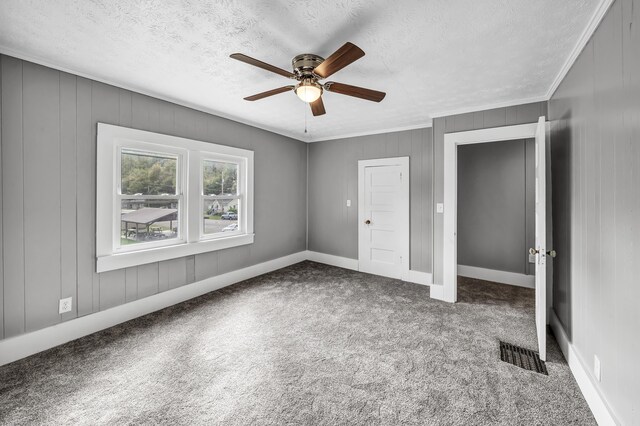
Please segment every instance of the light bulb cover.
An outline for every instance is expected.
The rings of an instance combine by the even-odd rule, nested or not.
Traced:
[[[311,103],[317,100],[322,94],[322,86],[318,83],[312,80],[304,80],[296,86],[295,91],[296,95],[304,102]]]

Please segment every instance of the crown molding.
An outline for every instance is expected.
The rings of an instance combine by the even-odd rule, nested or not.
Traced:
[[[615,0],[600,0],[599,4],[570,54],[550,86],[545,95],[535,97],[497,103],[464,108],[440,112],[431,114],[431,118],[436,118],[454,115],[512,106],[536,102],[541,102],[550,100],[560,84],[564,79],[571,68],[599,26],[602,20]]]
[[[210,109],[191,103],[183,101],[129,84],[107,79],[58,65],[47,60],[34,56],[25,54],[0,44],[0,54],[6,55],[80,77],[95,81],[133,92],[168,102],[212,115],[280,135],[302,142],[308,143],[336,139],[384,133],[430,127],[431,121],[411,126],[383,129],[370,132],[366,131],[323,138],[315,139],[311,137],[304,138],[291,133],[229,115],[217,110]]]
[[[546,95],[537,96],[528,98],[524,98],[489,104],[478,105],[452,110],[447,110],[435,113],[431,115],[431,118],[438,118],[468,113],[483,111],[499,108],[502,108],[532,103],[548,101],[549,99]]]
[[[581,35],[566,61],[555,78],[546,94],[547,100],[551,98],[587,44],[597,29],[602,20],[615,0],[601,0],[590,20],[587,26]]]
[[[598,27],[614,0],[600,0],[599,4],[573,49],[549,88],[544,95],[507,101],[496,103],[479,105],[451,110],[440,111],[432,114],[424,122],[413,125],[342,134],[315,139],[310,136],[302,137],[292,133],[239,118],[220,111],[207,108],[191,103],[183,101],[132,85],[103,78],[60,66],[39,57],[24,54],[0,44],[0,53],[30,62],[99,82],[148,96],[216,116],[293,139],[302,142],[309,143],[348,138],[426,128],[432,127],[432,119],[448,116],[526,104],[531,103],[548,101],[555,92]]]
[[[342,139],[365,136],[397,132],[419,129],[428,128],[432,128],[432,120],[428,120],[423,123],[413,125],[381,129],[369,131],[357,132],[344,134],[322,138],[315,139],[311,138],[305,141],[308,143],[312,143],[333,140]]]
[[[0,44],[0,53],[9,56],[22,60],[33,63],[77,76],[102,83],[150,97],[209,114],[235,122],[280,135],[302,142],[306,142],[305,140],[291,133],[266,126],[247,120],[243,120],[225,113],[180,100],[138,87],[136,86],[99,77],[58,65],[41,58],[25,54]]]
[[[34,56],[25,54],[0,44],[0,53],[9,56],[84,78],[161,100],[226,119],[293,139],[298,141],[307,143],[352,137],[408,130],[431,127],[431,120],[411,126],[383,129],[372,131],[366,131],[315,139],[311,137],[304,138],[294,134],[233,116],[216,110],[210,109],[191,103],[183,101],[129,84],[104,78],[61,66],[44,59]]]

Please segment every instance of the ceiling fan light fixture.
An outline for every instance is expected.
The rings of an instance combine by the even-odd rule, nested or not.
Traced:
[[[326,59],[315,54],[306,53],[295,56],[291,62],[293,73],[240,53],[231,54],[230,57],[234,59],[296,81],[297,85],[288,85],[243,98],[247,101],[255,101],[293,90],[303,102],[308,103],[314,116],[320,116],[326,113],[322,97],[324,90],[369,101],[380,102],[385,98],[385,93],[365,88],[334,82],[321,83],[317,81],[325,79],[354,62],[365,55],[364,51],[352,43],[347,42]]]
[[[310,79],[305,79],[298,84],[295,89],[296,94],[303,102],[311,103],[317,100],[322,94],[322,86],[318,83]]]

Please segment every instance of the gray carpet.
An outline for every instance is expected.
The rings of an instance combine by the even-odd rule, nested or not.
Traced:
[[[526,371],[499,361],[499,339],[535,349],[534,295],[532,290],[461,278],[457,305],[430,300],[427,287],[308,262],[302,263],[244,282],[75,341],[0,368],[0,424],[150,424],[303,425],[381,424],[460,425],[509,424],[535,425],[596,424],[552,337],[549,350],[548,376]]]

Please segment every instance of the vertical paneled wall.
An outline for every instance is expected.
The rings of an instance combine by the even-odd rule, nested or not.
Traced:
[[[534,275],[534,265],[529,263],[528,248],[535,246],[535,174],[535,139],[529,139],[477,144],[463,145],[458,148],[458,193],[457,216],[458,264],[494,270]]]
[[[431,272],[432,244],[432,135],[431,128],[350,138],[313,143],[309,145],[309,223],[308,227],[309,243],[309,250],[354,259],[358,258],[358,178],[357,174],[358,160],[405,156],[410,157],[410,221],[410,266],[412,270]],[[346,200],[351,200],[351,207],[346,206]]]
[[[589,42],[549,102],[551,125],[551,153],[552,157],[554,242],[558,255],[554,263],[554,309],[592,381],[599,390],[620,424],[636,424],[640,415],[640,371],[637,355],[640,351],[640,289],[636,267],[640,258],[640,2],[636,0],[616,0]],[[592,374],[595,355],[601,360],[602,377],[599,383]]]
[[[541,102],[533,103],[515,106],[437,118],[433,120],[434,164],[434,204],[433,209],[434,213],[433,250],[433,283],[442,284],[443,260],[442,256],[443,238],[443,215],[435,212],[435,203],[442,203],[444,196],[444,134],[448,133],[496,127],[537,122],[539,117],[547,115],[547,102]]]
[[[2,80],[2,62],[0,56],[0,237],[3,242],[3,205],[2,201],[3,187],[2,171],[3,166],[2,155],[2,102],[2,93],[3,89]],[[4,339],[4,264],[3,259],[4,247],[4,243],[0,244],[0,339]]]
[[[306,249],[306,144],[278,135],[173,104],[6,56],[0,56],[0,131],[1,185],[0,210],[2,241],[0,324],[0,338],[7,338],[46,327],[70,319],[89,314],[209,277],[301,251]],[[98,122],[124,126],[255,150],[255,244],[98,274],[95,270],[95,197],[96,131]],[[58,299],[73,296],[73,312],[58,315]]]
[[[24,209],[23,190],[24,184],[23,163],[23,106],[22,86],[23,72],[23,62],[0,57],[0,70],[2,86],[2,128],[2,179],[3,189],[2,194],[3,244],[3,294],[4,316],[4,338],[25,332],[25,269],[24,248],[25,244],[24,225]]]

